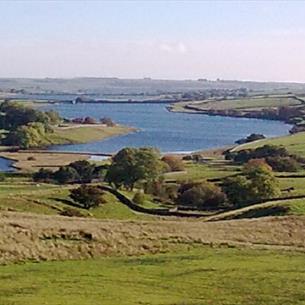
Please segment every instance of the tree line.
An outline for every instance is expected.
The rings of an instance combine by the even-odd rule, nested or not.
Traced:
[[[280,193],[279,185],[272,169],[263,159],[249,159],[244,164],[240,173],[236,175],[222,179],[218,184],[206,181],[185,181],[180,183],[174,182],[168,183],[164,178],[164,173],[172,171],[184,170],[184,164],[181,157],[175,156],[161,156],[158,150],[151,148],[123,148],[112,158],[110,163],[99,166],[93,164],[85,160],[74,162],[66,166],[61,167],[54,172],[46,169],[41,169],[32,176],[35,181],[52,182],[61,184],[70,183],[82,184],[81,186],[71,191],[70,198],[86,209],[103,203],[103,192],[91,182],[105,182],[117,189],[136,190],[133,200],[136,204],[144,204],[146,194],[152,196],[155,200],[181,209],[214,210],[243,207],[264,200],[277,197]]]

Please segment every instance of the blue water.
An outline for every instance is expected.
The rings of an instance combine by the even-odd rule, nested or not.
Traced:
[[[14,171],[14,168],[12,166],[13,162],[7,159],[0,157],[0,172],[10,172]]]
[[[115,152],[124,147],[129,146],[135,147],[146,146],[151,146],[159,148],[163,152],[187,152],[223,146],[233,144],[236,140],[244,137],[252,133],[260,133],[269,137],[287,134],[291,126],[278,121],[273,121],[242,118],[235,118],[215,116],[210,116],[198,114],[172,113],[167,111],[164,104],[60,104],[47,106],[46,109],[53,109],[59,112],[64,117],[71,118],[87,116],[91,116],[97,119],[107,116],[112,118],[115,122],[129,126],[136,127],[140,131],[130,134],[111,138],[104,140],[84,144],[68,145],[62,145],[51,147],[50,150],[102,153],[110,153]]]

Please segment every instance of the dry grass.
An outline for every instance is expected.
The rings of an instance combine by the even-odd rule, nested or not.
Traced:
[[[47,260],[80,259],[105,255],[129,255],[164,252],[182,246],[203,245],[235,245],[268,248],[275,248],[305,251],[305,240],[304,236],[305,222],[305,217],[271,217],[247,220],[235,220],[205,223],[198,221],[161,220],[153,221],[121,221],[115,220],[103,221],[79,218],[69,218],[58,216],[40,216],[31,214],[8,212],[1,212],[0,217],[0,263],[14,262],[28,260]]]
[[[13,161],[15,167],[23,172],[31,172],[36,171],[40,168],[49,168],[53,170],[57,169],[58,167],[63,166],[75,161],[80,160],[85,160],[89,159],[89,155],[84,154],[64,153],[45,152],[31,151],[22,151],[18,152],[1,152],[0,156],[7,158]]]

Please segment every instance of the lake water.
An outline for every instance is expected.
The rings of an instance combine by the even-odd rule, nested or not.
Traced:
[[[11,172],[15,170],[12,166],[13,162],[12,161],[5,158],[0,157],[0,172]]]
[[[291,126],[278,121],[273,121],[242,118],[234,118],[196,114],[176,113],[168,112],[164,104],[60,104],[56,105],[48,105],[44,109],[53,109],[59,112],[61,116],[68,118],[91,116],[97,119],[107,116],[112,118],[115,122],[129,126],[136,127],[140,131],[130,134],[111,138],[104,140],[83,144],[54,146],[49,150],[102,153],[113,153],[126,146],[138,147],[143,146],[151,146],[159,148],[163,152],[188,152],[233,144],[236,140],[244,137],[252,133],[260,133],[269,137],[287,134]]]

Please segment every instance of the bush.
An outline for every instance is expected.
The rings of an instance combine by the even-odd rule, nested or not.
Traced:
[[[251,134],[245,138],[243,138],[239,140],[238,140],[234,143],[241,144],[247,143],[262,139],[265,139],[265,136],[261,134],[257,134],[253,133],[254,134]]]
[[[139,192],[135,193],[135,194],[132,201],[136,204],[138,205],[142,205],[144,204],[146,199],[144,193],[140,192]]]
[[[0,172],[0,182],[4,182],[6,180],[6,176],[5,173]]]
[[[184,164],[181,158],[177,156],[171,155],[165,155],[161,160],[166,163],[169,167],[170,171],[183,171],[185,169]]]
[[[103,124],[104,124],[109,127],[112,127],[116,125],[115,123],[111,118],[107,117],[104,117],[100,119],[100,123]]]
[[[245,163],[249,161],[251,159],[260,159],[270,157],[285,157],[289,156],[289,154],[287,150],[283,147],[272,145],[264,145],[264,146],[256,148],[257,149],[249,149],[241,150],[237,152],[226,152],[225,156],[227,160],[231,159],[238,163]]]
[[[226,197],[219,187],[211,183],[207,182],[203,182],[199,183],[190,183],[182,184],[178,190],[178,194],[177,203],[183,206],[186,206],[192,208],[211,210],[212,209],[217,209],[221,207],[225,201]]]
[[[300,165],[294,158],[290,157],[267,157],[266,160],[267,163],[271,166],[274,171],[281,172],[295,172],[299,170],[300,169]]]
[[[85,217],[85,215],[81,212],[79,210],[72,208],[66,207],[59,213],[61,216],[74,217]]]
[[[96,124],[97,123],[95,119],[91,117],[85,117],[83,121],[83,124]]]
[[[70,198],[77,203],[83,208],[88,209],[98,206],[98,205],[106,202],[104,198],[103,199],[104,192],[97,187],[95,186],[86,185],[82,185],[78,188],[74,189],[70,191]]]
[[[36,182],[48,182],[53,179],[53,173],[52,171],[47,169],[41,168],[39,171],[33,174],[33,180]]]

